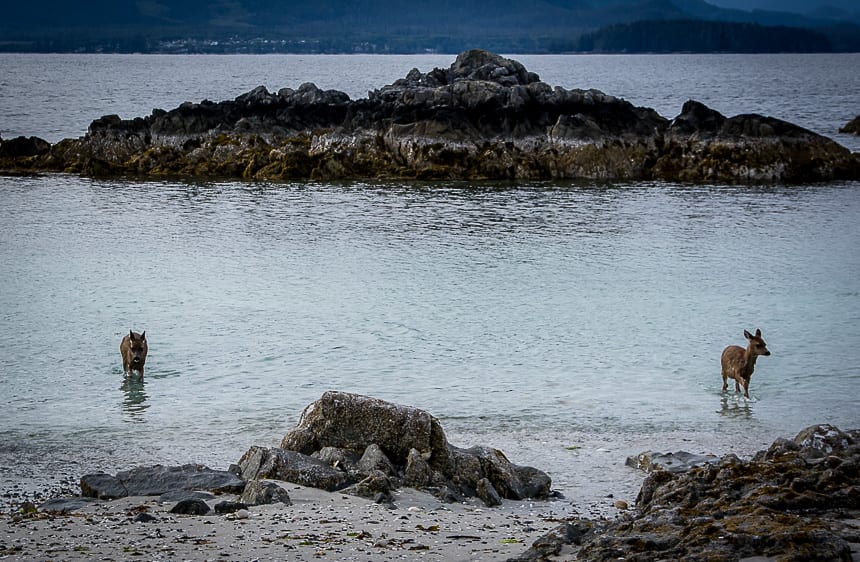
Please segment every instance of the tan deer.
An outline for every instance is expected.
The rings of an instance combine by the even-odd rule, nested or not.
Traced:
[[[761,336],[761,330],[757,329],[754,336],[744,329],[744,335],[749,342],[746,349],[739,346],[733,345],[726,347],[722,353],[721,359],[723,386],[723,392],[728,390],[728,379],[735,379],[736,392],[740,392],[740,387],[742,383],[745,398],[749,398],[748,389],[751,377],[754,371],[756,361],[758,356],[767,356],[771,354]]]

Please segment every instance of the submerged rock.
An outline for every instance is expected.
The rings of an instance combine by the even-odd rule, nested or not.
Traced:
[[[727,118],[697,102],[688,102],[674,121],[599,91],[552,87],[517,62],[480,49],[461,53],[447,70],[437,68],[425,73],[413,68],[405,78],[370,92],[367,98],[352,100],[341,91],[323,91],[311,84],[272,93],[261,86],[232,100],[183,104],[170,111],[154,110],[150,116],[124,120],[113,114],[93,121],[84,137],[51,145],[31,139],[13,139],[0,143],[0,169],[10,171],[56,170],[90,175],[181,176],[260,179],[350,179],[373,178],[451,179],[541,179],[570,178],[753,182],[796,182],[860,178],[860,158],[828,138],[776,119],[751,114]]]
[[[568,544],[577,547],[577,560],[734,560],[757,557],[790,561],[829,560],[852,560],[852,546],[860,536],[860,430],[843,432],[829,425],[812,426],[799,433],[794,440],[777,439],[768,450],[759,452],[748,462],[729,454],[714,464],[710,463],[676,474],[661,469],[647,477],[640,490],[635,513],[624,515],[613,521],[595,522],[569,521],[535,543],[519,560],[545,560]]]

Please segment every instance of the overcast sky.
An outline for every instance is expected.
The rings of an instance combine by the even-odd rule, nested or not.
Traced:
[[[800,13],[809,13],[823,6],[834,6],[850,12],[855,12],[860,11],[857,0],[705,0],[709,3],[718,6],[745,10],[760,9],[779,11],[792,11]]]

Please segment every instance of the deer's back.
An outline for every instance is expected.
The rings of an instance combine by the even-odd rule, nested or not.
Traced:
[[[741,372],[743,372],[745,365],[745,349],[736,345],[732,345],[725,348],[721,356],[721,363],[724,372],[728,371],[730,372],[736,369]]]

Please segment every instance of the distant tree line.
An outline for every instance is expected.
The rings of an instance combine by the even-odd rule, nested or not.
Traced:
[[[658,21],[642,21],[625,24],[615,24],[581,36],[577,41],[572,42],[574,46],[572,50],[582,52],[620,53],[719,52],[748,53],[805,52],[832,52],[833,47],[829,39],[821,33],[809,29],[777,26],[763,26],[758,24],[695,20],[662,20]]]
[[[860,26],[848,23],[813,29],[718,21],[685,19],[644,21],[611,25],[594,31],[506,33],[490,30],[466,35],[429,32],[379,32],[368,30],[354,30],[340,34],[326,33],[298,33],[272,28],[256,34],[231,30],[182,30],[155,28],[145,31],[138,28],[102,30],[95,28],[81,28],[56,34],[44,32],[26,37],[0,37],[0,52],[157,53],[263,54],[268,53],[368,53],[388,54],[411,53],[457,53],[474,47],[502,53],[554,53],[577,52],[613,53],[733,52],[744,53],[798,52],[860,52]]]

